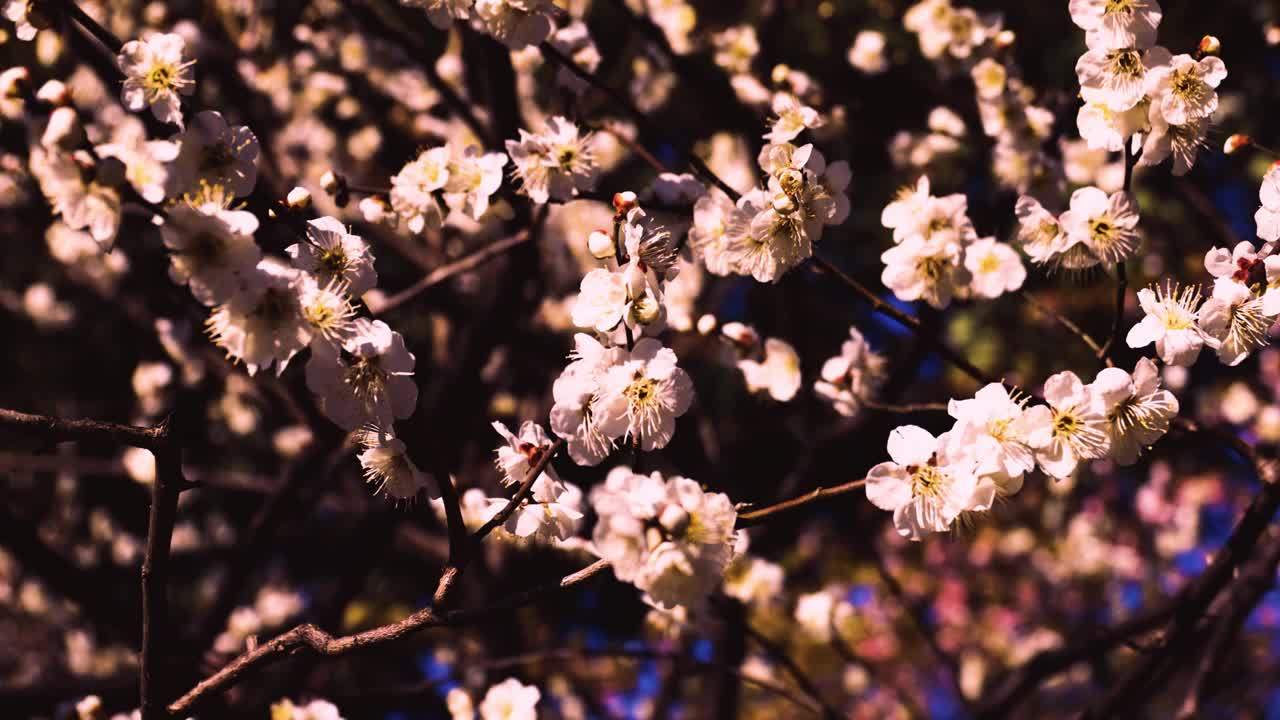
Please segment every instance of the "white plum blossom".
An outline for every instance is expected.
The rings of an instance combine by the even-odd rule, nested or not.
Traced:
[[[282,373],[290,359],[311,342],[312,330],[302,311],[299,292],[305,277],[299,271],[271,259],[262,259],[251,273],[242,274],[243,285],[232,297],[215,308],[206,322],[207,331],[215,344],[222,348],[232,359],[243,362],[251,375],[276,364],[277,374]]]
[[[61,215],[67,226],[74,230],[87,230],[100,247],[108,250],[112,247],[121,222],[121,204],[119,192],[100,177],[102,166],[93,167],[90,159],[79,153],[73,154],[33,147],[30,159],[30,169],[54,212]]]
[[[219,204],[205,203],[198,207],[180,202],[169,210],[161,234],[170,258],[170,276],[176,283],[188,285],[194,297],[203,304],[211,306],[227,302],[240,290],[244,277],[253,273],[261,258],[261,253],[253,237],[260,223],[252,213],[241,210],[229,210]]]
[[[374,260],[367,243],[361,237],[350,232],[341,221],[332,217],[326,216],[308,221],[306,225],[306,242],[291,245],[285,249],[294,266],[316,276],[320,283],[335,281],[345,284],[348,292],[357,297],[374,288],[377,282]]]
[[[364,449],[358,456],[366,481],[374,487],[374,491],[396,500],[411,500],[422,490],[428,487],[426,477],[408,456],[406,444],[387,429],[372,427],[363,430],[357,438]]]
[[[1268,316],[1280,316],[1280,256],[1270,255],[1264,261],[1266,288],[1262,296],[1262,311]]]
[[[202,186],[220,187],[232,196],[242,197],[250,194],[256,182],[258,172],[256,162],[260,151],[258,139],[247,126],[229,126],[221,113],[214,111],[201,111],[195,115],[188,127],[177,138],[180,148],[172,168],[172,195],[180,195],[187,192],[200,190]]]
[[[418,234],[429,228],[438,229],[443,223],[444,213],[437,198],[443,191],[450,178],[449,168],[450,152],[449,147],[436,147],[424,151],[391,178],[390,204],[398,218],[405,223],[410,232]]]
[[[351,331],[339,347],[328,343],[312,343],[312,356],[306,365],[306,379],[308,387],[316,396],[322,412],[341,428],[350,431],[369,424],[389,426],[396,420],[411,416],[417,404],[418,388],[412,378],[415,356],[407,350],[403,337],[381,321],[358,318],[352,322]]]
[[[1016,493],[1021,487],[1023,476],[1035,468],[1035,457],[1028,443],[1029,424],[1024,402],[1012,397],[1002,383],[990,383],[982,388],[970,399],[949,401],[948,412],[957,422],[950,432],[960,442],[982,450],[982,466],[978,470],[982,475],[990,477],[996,486],[998,494],[1005,495]]]
[[[1064,252],[1069,252],[1073,247],[1082,246],[1099,262],[1118,263],[1134,255],[1140,243],[1140,237],[1136,229],[1139,218],[1130,195],[1122,191],[1108,194],[1099,189],[1091,186],[1076,190],[1071,196],[1070,208],[1059,216],[1059,221],[1067,239]]]
[[[576,197],[580,192],[594,189],[600,171],[592,150],[592,134],[580,135],[577,125],[560,115],[547,119],[545,130],[537,135],[521,129],[519,140],[506,140],[506,149],[514,165],[514,176],[522,182],[520,190],[536,203],[544,204],[550,199],[566,201]]]
[[[1161,388],[1159,372],[1154,362],[1148,358],[1138,360],[1132,375],[1119,368],[1104,368],[1089,387],[1106,420],[1110,443],[1110,457],[1122,466],[1133,465],[1142,453],[1167,432],[1171,419],[1179,412],[1179,403],[1173,394]]]
[[[507,156],[502,152],[484,153],[477,146],[469,145],[460,151],[454,150],[448,170],[448,177],[443,189],[446,203],[452,210],[466,215],[474,220],[479,220],[489,209],[491,196],[499,190],[503,177],[503,169],[508,161]]]
[[[1138,291],[1137,296],[1140,305],[1145,314],[1144,318],[1130,329],[1126,341],[1131,348],[1139,348],[1155,342],[1156,350],[1163,362],[1169,365],[1189,367],[1195,362],[1203,346],[1207,344],[1216,349],[1217,341],[1205,333],[1198,324],[1201,295],[1198,286],[1187,286],[1180,289],[1170,284],[1153,290],[1149,288]]]
[[[571,312],[574,325],[583,328],[593,329],[601,333],[608,333],[620,324],[627,313],[630,300],[626,279],[623,274],[602,268],[597,268],[586,274],[581,281],[579,292]]]
[[[958,243],[943,236],[928,240],[919,235],[912,235],[901,243],[884,252],[880,258],[886,265],[881,275],[882,282],[902,301],[924,300],[932,307],[941,309],[949,305],[957,289],[965,287],[969,280],[969,273],[963,262],[963,249]]]
[[[16,30],[15,34],[18,39],[24,41],[29,41],[35,38],[39,29],[30,21],[34,3],[33,0],[5,0],[3,11],[4,17],[14,23]]]
[[[611,563],[615,576],[647,593],[646,600],[660,608],[671,609],[679,606],[701,608],[711,593],[721,585],[725,571],[734,554],[736,511],[728,495],[704,491],[695,481],[681,477],[664,478],[658,473],[640,475],[623,466],[610,472],[604,485],[592,490],[590,501],[599,519],[593,533],[593,551]]]
[[[1215,247],[1206,253],[1204,262],[1206,270],[1215,278],[1228,278],[1243,285],[1247,285],[1252,271],[1257,262],[1257,252],[1252,242],[1242,241],[1230,250]]]
[[[817,394],[832,404],[837,413],[847,417],[855,415],[862,405],[863,399],[874,393],[884,378],[887,364],[884,357],[874,352],[856,327],[849,327],[849,339],[842,344],[840,355],[827,359],[822,366],[819,380],[815,381],[814,389]]]
[[[1198,314],[1198,325],[1208,338],[1212,338],[1219,359],[1228,366],[1234,366],[1244,361],[1251,353],[1267,344],[1267,331],[1275,318],[1265,315],[1263,298],[1256,296],[1248,286],[1230,277],[1221,277],[1216,280],[1211,295],[1200,308]]]
[[[634,349],[623,353],[616,364],[606,370],[601,378],[598,417],[600,431],[609,438],[631,440],[642,450],[649,451],[665,447],[674,433],[676,420],[688,410],[693,398],[693,385],[687,373],[678,367],[676,353],[652,338],[645,338],[636,342]]]
[[[547,39],[555,27],[551,15],[556,8],[552,0],[476,0],[474,9],[475,15],[489,34],[513,50],[537,44]]]
[[[183,122],[179,94],[188,95],[194,91],[194,81],[191,70],[194,61],[186,61],[183,54],[185,42],[181,35],[156,33],[143,40],[135,40],[124,43],[117,58],[117,64],[125,77],[121,90],[121,102],[132,111],[139,111],[148,108],[160,121],[182,126]]]
[[[1043,264],[1056,260],[1066,248],[1067,237],[1058,217],[1044,208],[1040,201],[1031,196],[1020,196],[1015,206],[1015,213],[1019,223],[1017,239],[1033,262]]]
[[[898,533],[913,540],[920,540],[928,533],[946,531],[960,514],[967,511],[988,509],[994,499],[994,486],[979,487],[975,459],[947,433],[936,438],[922,427],[909,425],[896,428],[889,435],[887,447],[891,460],[872,467],[868,473],[866,483],[866,498],[879,508],[892,512],[894,525]]]
[[[514,435],[502,422],[494,421],[491,426],[507,443],[495,449],[495,461],[498,468],[502,473],[502,483],[507,486],[516,486],[524,481],[530,470],[553,445],[553,440],[548,435],[542,425],[533,421],[524,421]],[[560,481],[553,467],[548,463],[542,473],[555,483]]]
[[[1192,121],[1206,120],[1212,117],[1218,106],[1218,97],[1216,89],[1227,74],[1226,66],[1219,57],[1207,56],[1197,61],[1189,55],[1181,54],[1173,57],[1169,62],[1153,68],[1147,75],[1145,82],[1145,93],[1152,98],[1152,112],[1160,114],[1166,124],[1180,126]]]
[[[148,140],[141,123],[125,125],[121,132],[117,132],[112,142],[96,146],[95,150],[101,158],[114,158],[123,164],[125,178],[144,200],[153,203],[160,203],[165,200],[169,185],[169,166],[177,157],[179,146],[173,142],[162,140]]]
[[[1127,109],[1121,110],[1114,109],[1105,102],[1088,102],[1081,106],[1077,114],[1077,125],[1081,138],[1085,140],[1090,148],[1101,149],[1111,152],[1119,151],[1125,148],[1125,143],[1135,134],[1145,132],[1149,129],[1150,103],[1144,99]]]
[[[1160,46],[1155,46],[1144,51],[1130,47],[1119,49],[1090,49],[1077,60],[1076,69],[1081,95],[1086,103],[1102,103],[1113,112],[1122,112],[1134,107],[1145,97],[1146,78],[1151,69],[1169,63],[1171,56],[1168,50]]]
[[[1259,191],[1260,199],[1260,206],[1254,215],[1258,238],[1272,242],[1280,240],[1280,165],[1273,164],[1268,170],[1264,177]]]
[[[965,266],[971,276],[969,291],[973,296],[986,299],[994,299],[1007,292],[1012,292],[1020,289],[1026,277],[1026,271],[1017,252],[1011,246],[996,241],[994,237],[979,239],[965,250]]]
[[[448,30],[454,20],[464,20],[470,18],[476,0],[401,0],[401,4],[408,6],[419,7],[426,11],[429,20],[437,29]]]
[[[886,39],[883,33],[876,31],[865,30],[858,33],[847,53],[848,62],[855,68],[868,75],[874,75],[882,73],[888,69],[888,61],[885,55]]]
[[[606,348],[588,334],[575,334],[575,349],[570,356],[572,360],[553,384],[554,404],[550,414],[551,428],[557,435],[566,439],[569,455],[578,465],[597,465],[613,450],[613,438],[605,435],[601,428],[600,408],[598,402],[602,392],[601,382],[606,371],[620,362],[625,350],[621,348]]]
[[[946,243],[967,243],[977,239],[972,223],[967,215],[967,198],[962,194],[954,194],[936,198],[930,194],[930,179],[922,174],[914,187],[905,187],[900,190],[896,198],[885,207],[881,215],[881,224],[894,230],[894,241],[899,244],[911,237],[919,237],[926,240],[938,239]]]
[[[802,383],[799,355],[790,344],[777,338],[767,338],[764,344],[764,357],[762,361],[743,359],[738,362],[738,368],[743,374],[748,390],[754,393],[765,392],[776,401],[787,402],[794,398]]]
[[[1048,476],[1059,479],[1072,477],[1081,461],[1104,457],[1111,449],[1106,420],[1092,391],[1072,371],[1064,371],[1047,378],[1044,387],[1044,397],[1047,405],[1037,405],[1026,410],[1024,418],[1027,444],[1034,450],[1037,463]]]
[[[1134,47],[1145,48],[1154,44],[1158,26],[1162,18],[1162,10],[1157,0],[1069,0],[1069,11],[1073,22],[1086,32],[1086,42],[1090,48],[1115,49]]]
[[[771,144],[788,143],[806,129],[822,127],[824,123],[818,111],[802,103],[793,95],[786,93],[775,93],[771,105],[775,118],[769,132],[763,136]]]
[[[584,516],[581,510],[582,500],[581,490],[572,484],[559,481],[543,473],[535,480],[528,498],[524,499],[503,525],[503,530],[517,540],[552,544],[570,539],[577,534]],[[489,498],[487,514],[490,519],[510,502],[504,498]]]

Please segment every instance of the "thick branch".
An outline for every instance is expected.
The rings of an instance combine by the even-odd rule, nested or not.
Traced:
[[[167,641],[171,638],[167,598],[171,542],[177,511],[178,498],[183,484],[180,449],[173,447],[166,447],[156,451],[156,476],[153,482],[145,554],[141,574],[143,612],[140,690],[142,720],[167,720],[164,697],[167,690],[163,677]]]

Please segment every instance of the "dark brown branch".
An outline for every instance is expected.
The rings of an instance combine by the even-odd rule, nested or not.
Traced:
[[[1039,312],[1053,319],[1081,339],[1096,357],[1102,357],[1106,354],[1102,347],[1086,332],[1078,325],[1066,317],[1042,304],[1030,293],[1024,290],[1020,293],[1021,297]]]
[[[868,303],[874,311],[894,320],[913,332],[920,332],[921,324],[919,319],[904,312],[881,298],[829,260],[815,253],[812,259],[813,264],[839,280]],[[946,360],[978,382],[986,384],[999,381],[992,378],[936,336],[923,338]]]
[[[1264,550],[1235,581],[1225,608],[1216,622],[1200,661],[1189,683],[1185,699],[1178,715],[1180,720],[1189,720],[1200,716],[1199,708],[1207,695],[1208,681],[1221,667],[1246,618],[1275,584],[1275,576],[1280,560],[1280,531],[1273,529]]]
[[[843,484],[825,488],[818,488],[803,495],[762,508],[747,511],[738,514],[737,518],[736,527],[741,529],[753,526],[771,519],[775,516],[782,513],[806,506],[819,500],[841,496],[861,489],[866,483],[866,479],[859,479]]]
[[[0,409],[0,428],[7,428],[21,433],[38,437],[52,443],[71,441],[105,442],[113,445],[138,447],[154,451],[168,444],[168,430],[164,424],[151,427],[143,427],[119,424],[88,419],[73,419],[67,420],[4,409]]]
[[[1178,658],[1196,635],[1196,629],[1213,600],[1231,580],[1236,570],[1248,557],[1280,507],[1280,486],[1273,463],[1249,455],[1262,482],[1260,491],[1249,505],[1225,544],[1215,555],[1209,567],[1179,593],[1164,646],[1161,651],[1149,654],[1104,698],[1085,714],[1085,718],[1106,718],[1129,715],[1131,709],[1139,705],[1155,685],[1151,680],[1165,663]]]
[[[1096,352],[1098,359],[1111,363],[1114,349],[1120,345],[1123,326],[1125,303],[1127,288],[1127,276],[1125,262],[1122,260],[1114,265],[1117,278],[1113,324],[1110,335],[1106,343]],[[1127,142],[1124,149],[1124,171],[1123,192],[1131,193],[1134,167],[1138,154],[1131,152]]]
[[[824,699],[822,694],[809,676],[783,648],[769,638],[753,628],[749,623],[744,623],[743,627],[748,637],[760,645],[764,652],[783,668],[812,701],[822,708],[822,716],[828,720],[838,720],[842,715]]]
[[[169,706],[169,713],[174,716],[186,716],[205,699],[236,684],[249,672],[300,651],[308,650],[322,656],[338,656],[395,642],[428,628],[465,625],[528,603],[543,596],[578,585],[608,569],[609,563],[600,560],[555,582],[512,595],[488,606],[438,613],[431,607],[421,609],[401,621],[352,635],[335,637],[313,625],[298,626],[236,659],[213,675],[197,684],[194,688]]]
[[[384,300],[371,305],[370,310],[374,315],[383,315],[412,300],[430,288],[445,282],[459,274],[473,270],[510,250],[527,242],[531,236],[527,230],[522,230],[514,235],[494,242],[464,257],[435,269],[409,287],[394,294]]]
[[[172,637],[167,598],[171,542],[177,511],[178,498],[184,483],[181,465],[181,450],[176,447],[164,447],[156,451],[156,473],[152,488],[147,537],[141,575],[143,606],[140,690],[142,720],[168,720],[164,698],[168,690],[163,676],[168,642]]]

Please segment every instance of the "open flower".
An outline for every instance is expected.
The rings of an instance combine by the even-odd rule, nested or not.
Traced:
[[[190,125],[178,138],[180,148],[173,167],[171,196],[201,189],[202,185],[221,187],[232,196],[243,197],[251,193],[258,177],[256,163],[260,150],[257,138],[249,128],[244,126],[230,126],[218,111],[201,111],[194,116]]]
[[[1171,55],[1164,47],[1156,46],[1144,51],[1133,47],[1117,49],[1092,49],[1083,54],[1076,63],[1076,70],[1082,98],[1088,103],[1103,103],[1113,112],[1122,112],[1136,106],[1145,96],[1145,85],[1148,71],[1169,62]]]
[[[206,328],[213,341],[235,360],[243,361],[251,375],[274,364],[279,375],[294,355],[311,342],[312,330],[302,311],[299,292],[304,281],[300,272],[271,259],[264,259],[258,263],[254,271],[243,275],[241,288],[229,299],[215,308],[206,322]]]
[[[769,338],[765,341],[763,361],[745,359],[738,362],[738,367],[742,372],[748,388],[752,393],[765,392],[778,402],[787,402],[794,398],[802,382],[799,356],[790,344],[776,338]]]
[[[889,435],[887,446],[891,461],[878,464],[867,473],[866,492],[868,500],[878,507],[892,512],[895,527],[899,534],[919,541],[926,533],[946,531],[960,514],[968,510],[983,510],[989,508],[994,496],[994,486],[980,493],[973,459],[952,441],[947,432],[936,438],[921,427],[909,425],[896,428]]]
[[[1256,297],[1249,287],[1228,277],[1220,277],[1215,282],[1211,297],[1204,302],[1198,313],[1198,325],[1208,338],[1213,339],[1219,359],[1228,366],[1238,365],[1253,352],[1267,344],[1267,332],[1273,319],[1264,313],[1262,298]]]
[[[577,464],[593,466],[600,463],[613,449],[613,438],[605,434],[601,427],[599,400],[602,394],[601,383],[607,370],[620,362],[625,351],[620,348],[606,348],[589,335],[578,333],[575,337],[575,348],[571,356],[572,360],[553,384],[554,403],[550,415],[551,429],[561,437],[566,438],[569,455]]]
[[[817,394],[830,402],[837,413],[847,417],[855,415],[861,407],[863,399],[875,391],[884,378],[886,365],[884,357],[874,352],[856,327],[850,327],[849,332],[850,338],[842,344],[840,355],[827,359],[822,366],[819,380],[815,382],[814,389]]]
[[[693,399],[693,385],[687,373],[678,367],[676,354],[651,337],[637,341],[633,350],[623,355],[619,363],[607,369],[600,382],[599,417],[599,430],[610,439],[625,438],[632,440],[644,451],[664,448],[674,434],[676,419],[687,411]]]
[[[218,204],[208,203],[195,207],[187,203],[179,203],[171,208],[161,229],[162,238],[170,256],[170,276],[176,283],[188,285],[196,299],[210,307],[229,301],[241,288],[244,277],[253,273],[262,255],[252,236],[258,227],[258,219],[251,212],[227,209]]]
[[[1101,190],[1093,186],[1077,189],[1071,196],[1070,208],[1060,216],[1059,220],[1068,237],[1068,247],[1078,243],[1086,247],[1097,260],[1108,263],[1118,263],[1132,256],[1136,251],[1140,242],[1140,237],[1136,229],[1139,218],[1129,194],[1122,192],[1113,193],[1109,196]]]
[[[1034,449],[1037,462],[1046,474],[1055,478],[1068,478],[1074,473],[1080,461],[1100,458],[1106,455],[1111,447],[1105,418],[1090,388],[1084,385],[1074,372],[1064,371],[1049,378],[1044,384],[1044,395],[1047,405],[1038,405],[1026,411],[1027,444]]]
[[[1156,40],[1157,28],[1162,18],[1162,10],[1157,0],[1069,0],[1069,11],[1073,22],[1086,32],[1086,40],[1089,48],[1116,49],[1134,47],[1143,48],[1150,47]]]
[[[367,424],[390,426],[395,420],[409,417],[417,406],[418,389],[412,378],[416,357],[406,349],[403,337],[381,321],[359,318],[352,322],[351,332],[340,347],[324,343],[313,343],[311,357],[306,366],[307,387],[316,395],[322,411],[336,424],[346,430],[352,430]]]
[[[1014,399],[1002,383],[990,383],[978,391],[972,399],[951,400],[947,411],[957,422],[951,433],[961,442],[973,446],[986,445],[978,472],[985,476],[991,476],[1001,494],[1014,494],[1021,487],[1023,475],[1035,467],[1034,455],[1028,444],[1029,427],[1023,402]]]
[[[1176,286],[1168,285],[1153,291],[1149,288],[1138,291],[1137,296],[1145,317],[1130,329],[1126,341],[1131,348],[1139,348],[1155,342],[1157,352],[1163,361],[1169,365],[1190,366],[1194,363],[1204,345],[1209,344],[1216,349],[1217,341],[1210,337],[1200,328],[1198,321],[1201,296],[1199,288],[1195,286],[1187,286],[1179,290]]]
[[[442,193],[449,179],[449,149],[445,147],[435,147],[424,151],[416,158],[404,166],[391,180],[390,202],[394,211],[413,233],[420,233],[429,228],[438,228],[443,224],[444,215],[436,195]]]
[[[496,421],[491,424],[506,443],[495,450],[495,462],[503,474],[502,481],[504,485],[511,486],[518,485],[524,481],[533,464],[537,463],[553,444],[553,440],[548,435],[541,424],[531,421],[525,421],[520,425],[518,434],[513,434],[503,423]],[[548,464],[542,472],[555,483],[560,481],[552,465]]]
[[[968,271],[962,263],[963,250],[959,243],[944,236],[929,240],[919,235],[913,235],[900,244],[889,249],[881,255],[881,260],[886,264],[881,276],[882,282],[902,301],[925,300],[930,306],[940,309],[949,305],[958,287],[963,287],[969,282]]]
[[[1145,81],[1145,93],[1152,97],[1153,112],[1158,111],[1168,125],[1184,125],[1190,121],[1210,119],[1218,107],[1218,96],[1215,90],[1228,73],[1222,59],[1215,56],[1207,56],[1197,61],[1189,55],[1182,54],[1172,57],[1168,63],[1153,68],[1148,74]]]
[[[326,216],[308,221],[306,228],[307,242],[294,244],[285,249],[294,266],[316,276],[320,283],[335,281],[346,284],[348,293],[358,297],[377,285],[377,278],[373,257],[367,244],[360,236],[350,233],[345,225],[336,218]]]
[[[179,94],[189,95],[195,90],[191,69],[195,61],[185,61],[183,55],[185,40],[178,34],[155,34],[145,40],[128,41],[123,45],[117,58],[118,65],[125,77],[121,91],[122,103],[131,110],[138,111],[149,107],[158,120],[183,126]]]
[[[396,500],[409,500],[414,498],[420,490],[428,487],[425,476],[408,456],[406,444],[389,430],[371,426],[360,433],[358,439],[364,449],[358,456],[367,482],[374,487],[374,492],[383,494]]]
[[[506,149],[515,167],[514,176],[521,181],[521,191],[537,203],[546,203],[550,199],[566,201],[576,197],[579,192],[594,189],[599,172],[591,147],[592,134],[580,135],[578,126],[563,117],[555,116],[547,119],[545,131],[535,135],[520,128],[519,140],[506,140]]]
[[[1018,253],[1007,244],[997,242],[994,237],[979,239],[965,250],[965,266],[971,276],[969,290],[973,296],[986,299],[993,299],[1007,292],[1013,292],[1021,287],[1026,277],[1026,270]]]
[[[1136,462],[1140,454],[1168,431],[1170,420],[1179,412],[1179,403],[1172,393],[1160,387],[1160,375],[1155,363],[1148,358],[1142,358],[1138,362],[1132,375],[1118,368],[1104,368],[1089,387],[1106,420],[1110,443],[1110,455],[1119,465],[1131,465]]]

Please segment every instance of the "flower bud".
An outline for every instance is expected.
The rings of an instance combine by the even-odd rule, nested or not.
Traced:
[[[660,524],[670,533],[677,536],[681,535],[688,528],[690,521],[690,516],[681,506],[674,504],[668,504],[662,511],[659,518]]]
[[[1266,26],[1264,36],[1266,43],[1271,46],[1280,45],[1280,24],[1275,23],[1271,23]]]
[[[392,210],[384,199],[374,196],[370,196],[362,199],[359,204],[359,208],[365,221],[371,223],[379,223],[385,221]]]
[[[326,193],[333,194],[337,193],[339,189],[346,186],[345,178],[335,173],[331,170],[327,170],[321,177],[320,182],[321,187]]]
[[[615,256],[615,249],[613,241],[609,233],[602,230],[596,230],[591,232],[588,238],[588,248],[593,257],[597,259],[603,260],[611,258]]]
[[[1198,46],[1197,52],[1199,56],[1219,55],[1221,49],[1221,43],[1217,37],[1210,35],[1205,35],[1201,40]]]
[[[57,80],[50,80],[43,84],[37,92],[36,96],[38,100],[57,106],[69,105],[70,99],[69,93],[65,84]]]
[[[717,318],[711,314],[704,314],[697,320],[697,330],[701,335],[706,336],[715,331],[718,323]]]
[[[288,194],[286,200],[288,207],[296,210],[305,209],[311,206],[312,201],[312,197],[309,191],[301,186],[296,186]]]
[[[1016,41],[1016,34],[1011,30],[1004,30],[997,34],[994,42],[997,49],[1004,49],[1012,46]]]
[[[47,148],[60,147],[69,150],[79,144],[83,137],[82,129],[76,111],[69,107],[58,107],[49,117],[48,123],[41,139],[41,144]]]
[[[759,338],[756,332],[751,328],[739,322],[729,322],[722,326],[721,331],[723,335],[744,350],[749,351],[758,344]]]
[[[30,85],[31,79],[29,70],[22,66],[15,66],[0,73],[0,91],[6,99],[19,99],[23,97]]]
[[[787,79],[791,72],[791,68],[785,64],[776,64],[772,70],[770,77],[772,82],[776,85],[782,85]]]
[[[773,197],[771,204],[774,211],[781,215],[787,215],[793,213],[797,209],[794,201],[786,193],[779,193]]]
[[[1224,144],[1224,153],[1230,155],[1242,148],[1251,144],[1252,141],[1249,135],[1237,133],[1230,136]]]
[[[635,193],[631,191],[624,191],[615,194],[613,198],[612,203],[616,213],[620,215],[624,215],[637,206],[637,197]]]

